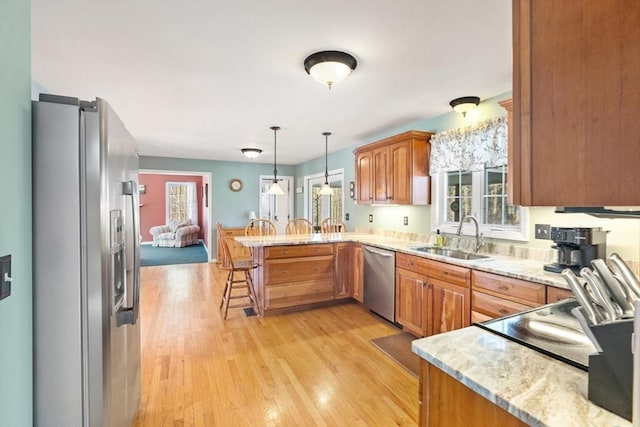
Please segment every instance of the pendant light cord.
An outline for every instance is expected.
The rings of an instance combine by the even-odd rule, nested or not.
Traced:
[[[276,160],[277,154],[277,139],[276,137],[277,131],[281,128],[277,126],[272,126],[271,128],[274,132],[274,168],[273,172],[274,174],[274,178],[273,182],[277,184],[277,164]]]
[[[322,132],[325,137],[325,184],[328,185],[328,136],[332,134],[329,132]]]

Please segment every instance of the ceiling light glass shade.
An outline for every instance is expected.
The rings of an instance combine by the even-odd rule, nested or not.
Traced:
[[[241,151],[246,157],[251,158],[257,158],[262,152],[262,150],[257,148],[242,148]]]
[[[476,107],[480,103],[480,98],[475,96],[469,96],[457,98],[451,101],[450,100],[450,105],[456,112],[460,113],[464,116],[466,116],[466,113]]]
[[[269,189],[266,193],[266,194],[271,195],[284,195],[284,192],[278,183],[274,181]]]
[[[347,53],[338,51],[321,51],[313,54],[307,57],[304,62],[304,66],[307,73],[320,83],[325,84],[331,89],[333,85],[341,82],[346,79],[357,66],[357,61],[353,56]]]
[[[333,193],[333,191],[328,183],[324,183],[326,184],[323,184],[320,191],[319,192],[320,195],[332,195]]]

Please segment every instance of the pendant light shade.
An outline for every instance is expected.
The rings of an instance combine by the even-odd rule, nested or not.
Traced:
[[[475,96],[465,96],[467,97],[462,97],[454,99],[455,100],[450,101],[450,105],[456,112],[461,113],[465,117],[467,112],[471,110],[477,106],[480,102],[480,98]]]
[[[329,132],[324,132],[321,134],[325,136],[325,182],[319,192],[320,195],[332,195],[333,191],[330,186],[328,182],[328,136],[332,134]]]
[[[266,194],[273,195],[284,195],[284,192],[278,183],[277,178],[277,170],[276,153],[276,149],[277,145],[276,143],[277,131],[281,128],[277,126],[273,126],[269,128],[274,131],[274,176],[273,182]]]
[[[313,54],[307,57],[304,62],[304,66],[307,73],[320,83],[328,85],[328,88],[331,89],[333,85],[339,83],[348,77],[357,65],[357,60],[351,55],[347,53],[339,51],[321,51]]]

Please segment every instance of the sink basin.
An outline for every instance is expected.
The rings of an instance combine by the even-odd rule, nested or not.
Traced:
[[[453,258],[465,260],[475,260],[486,259],[490,258],[489,256],[467,252],[462,251],[458,250],[439,247],[418,247],[413,249],[420,252],[436,255]]]

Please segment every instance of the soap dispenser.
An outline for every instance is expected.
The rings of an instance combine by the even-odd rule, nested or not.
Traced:
[[[436,246],[444,246],[444,237],[440,234],[440,230],[438,228],[436,231],[436,240],[435,242]]]

